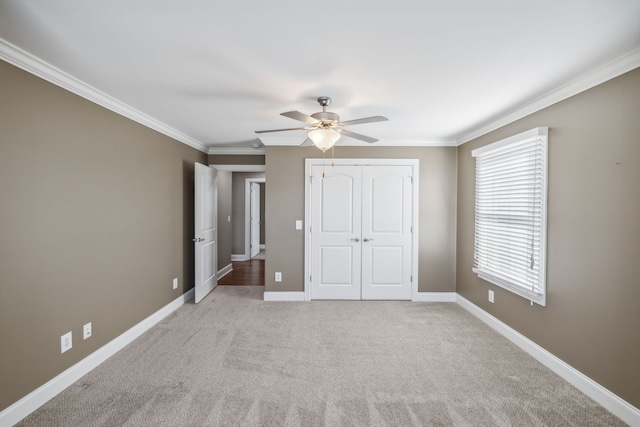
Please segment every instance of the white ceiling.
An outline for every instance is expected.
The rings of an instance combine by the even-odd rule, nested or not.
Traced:
[[[278,113],[295,109],[308,115],[321,109],[314,99],[322,95],[334,98],[329,110],[338,113],[343,121],[381,114],[391,119],[387,122],[364,124],[349,129],[380,139],[380,145],[405,145],[456,144],[505,122],[555,90],[622,57],[627,59],[623,67],[637,67],[640,49],[640,1],[636,0],[322,0],[237,0],[233,2],[214,0],[55,0],[0,0],[0,35],[3,58],[19,56],[23,62],[44,63],[78,80],[70,86],[85,85],[85,91],[97,90],[103,104],[116,103],[126,116],[147,118],[158,129],[205,151],[249,147],[259,142],[253,130],[296,127],[301,124]],[[304,132],[262,134],[264,144],[292,144],[304,141]],[[346,137],[339,142],[360,144]]]

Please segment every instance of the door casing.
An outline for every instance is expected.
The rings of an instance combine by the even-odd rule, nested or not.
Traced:
[[[416,299],[418,295],[418,239],[419,231],[418,227],[419,185],[419,159],[331,159],[335,165],[362,166],[385,165],[403,165],[412,167],[413,184],[412,187],[412,222],[413,226],[412,231],[412,244],[411,265],[412,287],[412,300]],[[305,159],[305,224],[304,289],[305,301],[311,301],[311,288],[310,284],[311,268],[311,209],[312,205],[311,194],[311,171],[313,166],[320,165],[330,168],[332,166],[327,159],[317,158]]]

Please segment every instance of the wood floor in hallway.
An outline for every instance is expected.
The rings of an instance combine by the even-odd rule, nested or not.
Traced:
[[[233,271],[218,280],[218,285],[223,285],[264,286],[265,262],[264,260],[251,259],[253,260],[245,261],[232,262]]]

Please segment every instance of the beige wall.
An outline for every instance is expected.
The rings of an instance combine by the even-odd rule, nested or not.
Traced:
[[[419,217],[419,292],[455,292],[455,245],[456,185],[456,147],[424,147],[418,148],[396,147],[348,147],[338,146],[335,150],[336,157],[349,158],[414,158],[420,160]],[[297,148],[285,147],[266,147],[266,244],[267,248],[266,275],[266,291],[304,291],[304,235],[302,230],[295,230],[295,220],[304,220],[304,168],[305,158],[320,158],[322,153],[314,147]],[[283,282],[276,283],[273,276],[277,270],[283,273]]]
[[[193,165],[195,161],[207,163],[206,155],[0,61],[0,329],[0,411],[15,402],[170,302],[193,286]],[[73,331],[73,349],[60,355],[60,335]],[[82,325],[92,321],[93,337],[82,341]],[[179,278],[179,290],[171,290],[173,277]]]
[[[217,171],[218,191],[218,271],[231,263],[232,247],[232,222],[228,220],[232,214],[232,172]]]
[[[640,407],[640,277],[638,267],[640,250],[640,68],[458,147],[458,181],[457,292],[635,406]],[[473,149],[538,126],[549,126],[547,307],[531,306],[528,301],[477,278],[472,272],[474,233],[474,162],[469,152]],[[495,304],[487,303],[487,289],[495,290]]]

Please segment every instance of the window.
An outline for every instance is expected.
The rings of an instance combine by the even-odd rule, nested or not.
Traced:
[[[475,235],[474,272],[481,278],[511,291],[541,305],[546,305],[545,261],[546,255],[546,197],[547,175],[547,142],[548,128],[540,127],[485,146],[472,151],[472,156],[476,158],[475,219]]]

